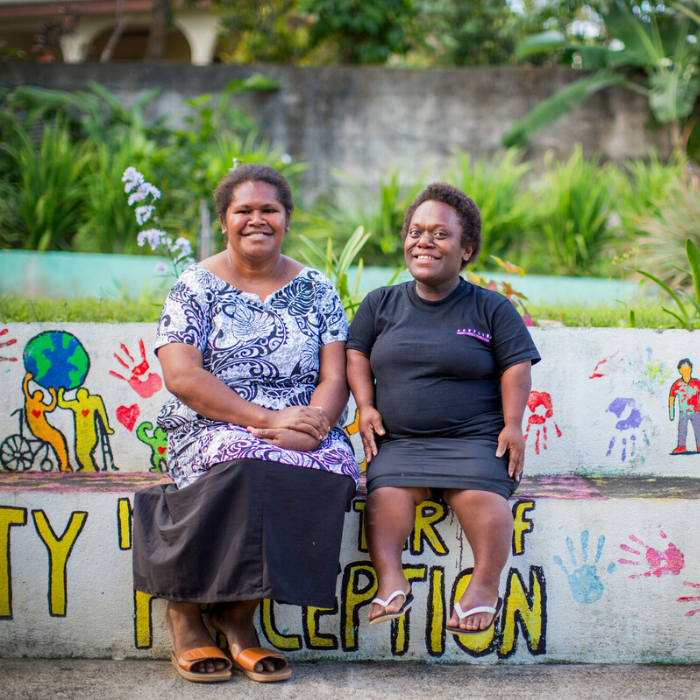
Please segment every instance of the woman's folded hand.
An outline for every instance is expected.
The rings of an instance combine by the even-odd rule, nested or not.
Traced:
[[[276,445],[282,448],[305,452],[314,451],[322,441],[305,432],[286,428],[260,428],[248,427],[247,430],[253,435],[261,440],[270,444]]]
[[[305,433],[314,438],[319,442],[326,438],[331,428],[329,422],[321,408],[310,406],[294,406],[271,412],[269,418],[264,428],[273,430],[284,429]]]

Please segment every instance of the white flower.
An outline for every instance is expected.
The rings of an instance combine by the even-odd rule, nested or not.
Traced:
[[[290,154],[286,153],[284,153],[280,158],[281,162],[286,165],[290,164],[292,162],[292,158]]]
[[[143,205],[135,208],[135,214],[137,221],[140,226],[148,221],[155,210],[155,206],[151,205]]]
[[[125,171],[122,177],[122,182],[125,183],[124,189],[125,193],[129,193],[134,188],[144,183],[144,176],[133,167],[128,167]]]
[[[164,231],[157,229],[149,229],[139,232],[137,240],[139,246],[143,247],[147,240],[152,250],[155,250],[165,240],[167,235]]]
[[[179,251],[180,257],[188,257],[192,254],[192,249],[190,243],[187,239],[183,237],[178,237],[170,248],[171,253],[175,253]]]
[[[150,183],[146,182],[142,182],[138,187],[136,191],[130,194],[128,200],[128,205],[131,206],[136,202],[144,200],[150,195],[155,199],[159,199],[161,196],[160,190]]]
[[[154,272],[159,275],[163,276],[168,274],[168,269],[166,264],[162,262],[158,262],[154,267]]]

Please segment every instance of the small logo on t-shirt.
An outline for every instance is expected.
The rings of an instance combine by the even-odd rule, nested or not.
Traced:
[[[478,339],[486,343],[490,343],[491,338],[491,334],[481,332],[477,330],[470,328],[462,329],[457,329],[457,335],[464,335],[473,337]]]

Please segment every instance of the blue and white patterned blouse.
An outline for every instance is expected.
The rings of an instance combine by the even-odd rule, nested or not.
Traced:
[[[156,349],[173,342],[190,344],[203,354],[203,367],[248,401],[274,411],[295,405],[309,405],[319,374],[319,349],[326,344],[347,339],[348,323],[338,295],[329,280],[318,271],[305,267],[290,282],[261,302],[256,294],[240,291],[199,265],[193,265],[180,276],[168,295],[159,324]],[[263,459],[301,467],[320,469],[358,479],[358,468],[351,445],[342,427],[344,415],[314,452],[300,452],[265,443],[248,432],[245,427],[204,418],[174,397],[162,407],[157,424],[168,433],[168,464],[171,477],[179,489],[192,483],[216,463],[242,458]]]

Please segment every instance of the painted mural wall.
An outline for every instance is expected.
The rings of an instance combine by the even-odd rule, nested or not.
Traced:
[[[697,441],[700,430],[700,351],[689,332],[620,329],[532,329],[532,333],[544,359],[533,370],[533,387],[525,417],[528,474],[653,474],[671,476],[700,476]],[[0,328],[0,466],[3,471],[128,472],[167,472],[165,435],[156,425],[156,416],[168,395],[153,348],[155,329],[149,324],[65,324],[57,328],[44,324],[8,324]],[[352,433],[357,427],[351,422],[346,428]]]
[[[500,587],[506,604],[496,629],[466,640],[444,634],[449,609],[468,583],[472,556],[453,515],[438,502],[426,502],[417,510],[416,525],[403,557],[417,603],[403,621],[369,627],[365,616],[377,582],[367,554],[363,520],[364,499],[360,494],[347,514],[335,608],[326,610],[265,603],[260,612],[260,631],[269,643],[299,659],[339,656],[355,659],[399,658],[490,663],[506,658],[519,663],[550,661],[699,661],[700,547],[693,526],[700,514],[699,396],[700,356],[692,333],[603,329],[535,329],[532,334],[544,359],[533,371],[533,388],[526,413],[526,478],[511,502],[515,520],[511,556]],[[164,435],[156,425],[158,410],[168,395],[153,351],[154,327],[143,324],[7,324],[0,329],[0,656],[164,657],[170,654],[163,622],[163,602],[131,590],[131,508],[134,490],[168,478]]]

